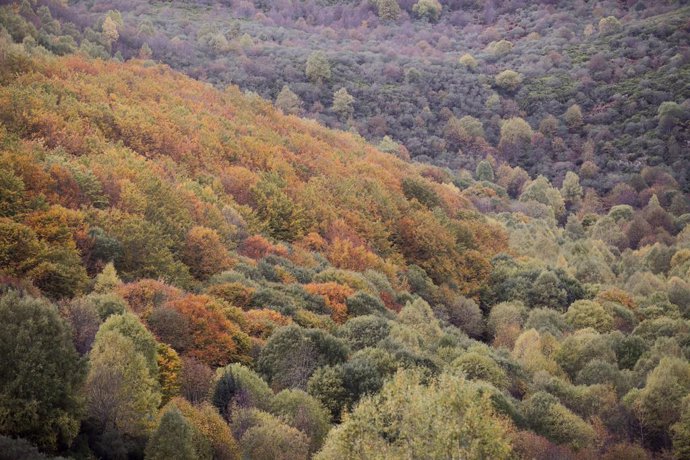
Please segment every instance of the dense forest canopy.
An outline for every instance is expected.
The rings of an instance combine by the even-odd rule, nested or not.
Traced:
[[[619,2],[376,0],[169,2],[25,0],[0,4],[0,459],[84,458],[221,459],[477,458],[504,459],[688,459],[690,454],[690,204],[688,197],[690,10],[683,2]]]
[[[688,52],[690,9],[675,2],[563,1],[475,1],[299,0],[256,1],[198,2],[74,1],[67,5],[53,1],[38,1],[49,9],[28,19],[38,27],[47,12],[70,27],[47,36],[39,34],[33,38],[59,54],[79,49],[93,57],[127,59],[145,54],[193,77],[224,88],[230,82],[278,103],[284,111],[311,117],[328,126],[355,131],[374,143],[383,142],[396,152],[395,142],[405,148],[404,154],[442,166],[473,168],[488,153],[521,167],[533,176],[542,174],[559,185],[568,170],[580,172],[584,182],[604,195],[620,182],[633,182],[645,166],[665,166],[684,191],[688,191],[689,162],[681,153],[690,140],[687,129],[690,68]],[[521,117],[534,129],[528,147],[515,147],[501,141],[502,119]],[[339,104],[335,94],[343,89],[353,98],[349,106]],[[468,116],[483,129],[469,131],[459,120]],[[297,98],[290,102],[278,96],[287,89]],[[30,31],[19,28],[12,35],[20,40]]]

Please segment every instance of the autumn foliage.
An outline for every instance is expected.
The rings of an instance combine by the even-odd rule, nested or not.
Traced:
[[[218,367],[233,362],[248,362],[249,339],[239,326],[226,317],[223,304],[207,296],[201,295],[188,294],[178,299],[167,302],[164,307],[173,309],[179,312],[188,320],[193,348],[189,355],[209,365]]]

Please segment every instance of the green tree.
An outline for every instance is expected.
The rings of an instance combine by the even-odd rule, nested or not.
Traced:
[[[583,329],[574,333],[563,340],[560,347],[555,353],[555,358],[560,367],[574,380],[579,372],[590,362],[597,359],[605,362],[614,363],[617,361],[615,353],[611,345],[603,335],[597,333],[591,329]]]
[[[109,16],[104,19],[102,26],[103,35],[107,41],[109,45],[118,40],[119,37],[118,26],[112,18]]]
[[[122,16],[122,14],[117,10],[109,10],[106,14],[106,19],[109,19],[114,22],[115,25],[119,27],[123,26],[124,22]]]
[[[589,446],[594,442],[596,434],[593,428],[583,420],[561,404],[555,396],[544,392],[537,392],[525,400],[523,409],[526,417],[533,429],[538,433],[557,443],[566,443],[576,449],[580,449]]]
[[[681,406],[680,419],[671,427],[673,446],[673,451],[675,458],[684,459],[690,458],[690,394],[682,400]]]
[[[494,173],[493,168],[490,162],[486,160],[481,160],[477,165],[475,172],[475,177],[478,179],[476,180],[494,182]]]
[[[51,299],[60,299],[72,297],[82,292],[89,281],[77,249],[70,246],[59,246],[47,245],[41,255],[39,264],[31,270],[29,277],[33,279],[33,283],[38,287]]]
[[[105,266],[100,274],[96,276],[93,292],[100,294],[105,294],[113,291],[122,284],[122,283],[112,262],[108,262]]]
[[[281,328],[275,331],[262,350],[258,362],[258,367],[262,374],[265,375],[272,387],[280,389],[287,388],[297,388],[306,389],[308,379],[316,368],[326,365],[333,365],[344,361],[348,352],[347,347],[343,341],[320,329],[306,329],[294,325]]]
[[[503,89],[511,92],[515,91],[519,87],[523,80],[523,76],[519,73],[509,69],[501,72],[495,77],[495,81],[496,85]]]
[[[42,449],[52,451],[69,447],[78,432],[83,409],[83,402],[79,394],[85,375],[85,367],[73,345],[69,325],[59,316],[56,307],[44,301],[22,296],[12,291],[0,296],[0,418],[0,434],[29,439]]]
[[[62,460],[63,457],[53,457],[39,451],[38,448],[25,439],[21,438],[14,438],[7,436],[0,435],[0,459],[5,460],[15,460],[19,459],[24,460]]]
[[[500,389],[505,389],[508,385],[508,379],[505,371],[492,359],[486,354],[475,351],[468,351],[453,361],[451,365],[452,368],[464,374],[469,380],[483,380],[490,383]]]
[[[370,295],[363,291],[357,291],[356,293],[346,299],[347,312],[350,317],[373,314],[386,315],[388,312],[383,302],[377,297]]]
[[[559,125],[559,120],[551,114],[547,114],[540,122],[539,127],[539,131],[546,136],[550,137],[555,135],[558,131]]]
[[[418,18],[430,21],[431,22],[436,22],[440,17],[442,11],[442,7],[441,3],[437,0],[419,0],[413,7],[413,12]]]
[[[398,316],[398,323],[393,326],[391,333],[398,336],[404,341],[409,343],[409,345],[418,347],[421,343],[430,343],[440,338],[442,331],[440,323],[430,306],[427,302],[420,298],[417,298],[412,301],[407,303]]]
[[[92,226],[88,234],[91,241],[91,246],[90,257],[91,261],[106,262],[111,262],[120,257],[122,251],[122,247],[119,241],[115,238],[109,235],[101,228],[97,226]]]
[[[88,280],[87,275],[72,237],[72,230],[65,222],[69,217],[69,211],[56,205],[45,212],[38,213],[32,216],[32,227],[14,221],[8,218],[0,217],[0,268],[5,275],[30,279],[46,295],[52,299],[71,297],[82,291]]]
[[[331,78],[331,69],[329,61],[323,52],[319,51],[312,52],[307,60],[305,72],[307,77],[314,83],[321,83]]]
[[[255,407],[262,410],[268,410],[273,393],[264,380],[255,372],[240,364],[235,363],[216,370],[214,384],[211,390],[211,402],[226,420],[231,420],[231,413],[233,406],[244,407]]]
[[[388,321],[384,318],[378,315],[364,315],[349,319],[346,323],[339,328],[338,332],[338,336],[344,338],[353,350],[359,350],[366,347],[374,346],[388,335],[391,327]]]
[[[503,147],[506,146],[517,146],[530,143],[533,133],[531,126],[524,120],[518,117],[514,117],[504,121],[501,125],[499,146]]]
[[[441,199],[432,187],[426,181],[415,178],[404,178],[401,183],[402,189],[405,197],[411,200],[415,199],[421,204],[431,209],[441,206]]]
[[[668,433],[670,427],[681,420],[683,406],[682,401],[690,392],[690,363],[682,359],[673,357],[663,357],[657,366],[647,377],[644,388],[637,393],[633,399],[632,405],[642,424],[651,434],[658,436]]]
[[[520,327],[524,324],[527,314],[527,310],[522,302],[516,301],[518,302],[503,302],[493,306],[491,309],[487,322],[487,330],[491,336],[495,336],[498,331],[511,324]]]
[[[575,214],[569,214],[564,228],[566,236],[573,240],[578,240],[582,239],[586,236],[584,227],[580,221]]]
[[[315,458],[319,459],[398,458],[422,458],[429,459],[474,458],[508,459],[511,454],[507,423],[496,416],[488,395],[481,395],[477,386],[459,377],[444,374],[430,382],[428,386],[421,383],[421,375],[413,371],[401,371],[385,384],[380,393],[364,398],[342,424],[329,432],[324,447]]]
[[[384,20],[393,21],[397,20],[401,13],[401,10],[397,0],[376,0],[376,4],[379,17]]]
[[[459,119],[459,125],[466,137],[470,139],[481,138],[483,139],[485,134],[482,122],[478,119],[469,115],[465,115]]]
[[[119,275],[126,281],[130,281],[140,278],[163,278],[169,281],[184,285],[188,283],[191,278],[187,267],[176,259],[173,254],[172,249],[175,243],[171,238],[172,228],[169,232],[162,229],[158,218],[149,220],[135,214],[124,213],[111,208],[108,212],[99,212],[98,216],[102,226],[108,229],[108,234],[119,242],[121,250],[113,262]],[[181,236],[178,245],[184,238],[184,232]]]
[[[580,128],[583,123],[583,116],[582,111],[580,106],[576,104],[572,104],[566,111],[564,115],[565,121],[569,128],[574,130]]]
[[[271,412],[278,416],[288,424],[306,434],[310,441],[309,450],[312,453],[316,452],[321,446],[330,428],[330,415],[317,399],[301,390],[283,390],[276,395],[273,400],[271,406]]]
[[[266,175],[252,190],[252,196],[256,204],[256,214],[264,224],[269,234],[277,239],[285,241],[293,241],[303,235],[306,225],[304,215],[304,211],[301,206],[293,201],[284,191],[284,183],[281,178],[275,175]]]
[[[658,129],[662,132],[669,132],[671,129],[682,121],[684,117],[684,111],[682,106],[673,101],[665,101],[660,104],[657,113],[659,119],[658,124]]]
[[[134,345],[137,352],[145,358],[152,377],[156,378],[158,373],[157,358],[157,343],[154,337],[139,320],[138,317],[130,313],[124,313],[110,316],[100,327],[95,339],[99,341],[99,335],[103,335],[110,331],[115,331],[130,339]]]
[[[501,57],[507,55],[514,47],[513,43],[504,39],[500,39],[502,40],[490,42],[487,46],[485,50],[495,58]]]
[[[347,395],[344,407],[351,411],[353,405],[364,395],[378,393],[386,380],[394,373],[399,364],[395,360],[392,354],[385,350],[377,348],[367,348],[357,352],[345,363],[341,364],[343,382]]]
[[[395,155],[405,159],[409,159],[409,152],[407,158],[404,158],[404,155],[401,149],[401,145],[393,140],[390,136],[386,135],[376,147],[383,152]]]
[[[440,316],[451,324],[461,329],[471,337],[476,338],[480,337],[484,330],[484,319],[480,307],[474,300],[462,296],[458,296],[452,300],[445,303],[442,308],[436,308]]]
[[[198,437],[193,428],[177,408],[173,406],[171,409],[165,411],[158,426],[149,439],[145,452],[147,460],[182,460],[211,459],[210,446],[207,446],[206,452],[202,451],[195,445]]]
[[[350,396],[348,391],[345,387],[344,377],[345,378],[342,366],[324,366],[317,369],[309,379],[307,387],[307,392],[321,402],[324,407],[330,411],[332,420],[338,421],[342,410],[350,400]]]
[[[486,327],[487,331],[491,337],[495,337],[503,332],[507,331],[509,328],[513,328],[516,332],[521,329],[527,315],[527,310],[522,302],[502,302],[492,307],[489,313],[489,317],[486,322]]]
[[[566,320],[576,329],[584,329],[590,327],[602,333],[610,331],[613,325],[613,317],[606,311],[602,305],[597,302],[586,300],[579,300],[570,305],[565,315]]]
[[[99,330],[90,355],[90,367],[86,383],[86,394],[90,419],[97,429],[104,433],[136,437],[146,435],[152,428],[161,398],[157,380],[150,373],[146,358],[138,351],[133,341],[115,330]]]
[[[530,312],[524,326],[526,330],[530,329],[534,329],[542,333],[548,332],[551,335],[555,337],[560,337],[565,331],[570,330],[568,325],[563,318],[561,313],[551,308],[533,308]]]
[[[523,202],[534,201],[545,205],[552,209],[556,219],[559,219],[565,215],[565,203],[562,196],[558,190],[553,187],[545,177],[541,175],[531,182],[524,188],[519,200]]]
[[[306,460],[309,455],[309,441],[306,435],[297,429],[290,426],[277,417],[254,409],[246,411],[248,420],[240,420],[237,424],[239,430],[242,425],[250,425],[242,435],[240,442],[245,458],[255,460]]]
[[[24,181],[13,172],[11,166],[2,164],[0,167],[0,218],[5,217],[11,217],[25,209],[25,186]]]
[[[293,115],[299,115],[301,111],[302,106],[302,102],[297,94],[296,94],[286,85],[284,85],[279,93],[276,98],[275,102],[275,106],[280,109],[283,113]]]
[[[332,110],[338,115],[341,120],[346,120],[350,118],[354,112],[354,108],[353,105],[354,101],[354,97],[348,93],[347,88],[341,88],[334,93],[333,97],[333,101]]]
[[[121,315],[125,313],[127,308],[127,303],[121,296],[115,293],[98,294],[93,293],[83,298],[84,301],[90,303],[98,314],[101,320],[104,321],[113,315]]]
[[[578,207],[582,203],[583,190],[580,184],[579,176],[575,173],[571,171],[568,171],[564,179],[560,192],[562,197],[565,202],[566,206],[570,209],[574,207]]]
[[[602,18],[599,22],[599,30],[600,34],[605,35],[618,31],[621,27],[621,23],[616,17],[612,16]]]
[[[0,218],[0,219],[0,265],[4,274],[17,277],[26,277],[30,271],[38,262],[38,257],[42,247],[35,232],[27,226],[7,218]]]

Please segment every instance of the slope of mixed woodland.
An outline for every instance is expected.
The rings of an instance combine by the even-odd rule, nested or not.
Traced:
[[[69,4],[42,0],[36,5],[47,5],[40,12],[27,6],[17,12],[23,19],[11,21],[13,38],[38,44],[61,54],[78,50],[93,57],[150,57],[222,88],[231,83],[273,101],[286,112],[305,115],[326,125],[355,131],[387,151],[443,166],[472,168],[489,153],[525,170],[532,176],[542,174],[560,186],[566,171],[575,171],[603,197],[622,181],[633,185],[644,166],[665,166],[684,191],[688,191],[688,140],[690,57],[688,49],[690,9],[681,2],[633,1],[512,1],[314,0],[199,2],[76,1]],[[524,120],[518,140],[504,133],[504,121],[515,117]]]
[[[151,59],[94,59],[84,47],[110,34],[110,48],[124,36],[116,14],[103,11],[101,33],[67,25],[71,4],[21,2],[0,8],[0,285],[0,458],[150,458],[295,459],[376,458],[609,459],[688,458],[690,447],[690,216],[683,184],[669,167],[646,165],[603,198],[593,183],[570,171],[555,183],[544,175],[531,175],[489,145],[472,168],[448,168],[409,162],[374,147],[357,133],[333,130],[279,110],[258,95],[195,80]],[[685,105],[673,106],[673,132],[683,125]],[[648,114],[657,131],[667,113]],[[604,183],[609,172],[592,173]]]

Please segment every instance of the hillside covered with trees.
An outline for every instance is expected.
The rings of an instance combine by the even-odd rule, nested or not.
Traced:
[[[275,102],[284,112],[306,116],[328,126],[356,132],[386,151],[453,168],[473,169],[488,154],[526,170],[532,176],[543,175],[559,186],[568,171],[574,171],[603,198],[619,183],[634,185],[645,166],[664,166],[687,193],[689,164],[683,153],[688,147],[690,57],[688,53],[690,10],[682,1],[554,1],[396,0],[174,1],[170,2],[88,1],[63,2],[40,0],[41,11],[27,7],[18,12],[23,19],[10,21],[14,40],[38,43],[59,54],[79,51],[98,58],[153,57],[189,75],[222,88],[231,83]],[[503,119],[522,119],[521,143],[512,142],[503,133]]]
[[[688,11],[673,3],[524,5],[513,2],[219,2],[62,2],[26,0],[0,7],[0,459],[362,459],[689,459],[690,451],[690,214],[686,185]],[[611,73],[584,76],[596,54]],[[385,118],[385,131],[369,130],[376,116]],[[203,28],[223,46],[212,52]],[[472,97],[493,99],[498,105],[474,104]],[[334,107],[314,109],[327,94]],[[529,53],[551,53],[551,65]],[[623,149],[636,164],[621,167]],[[414,110],[416,119],[407,130],[403,120]]]

